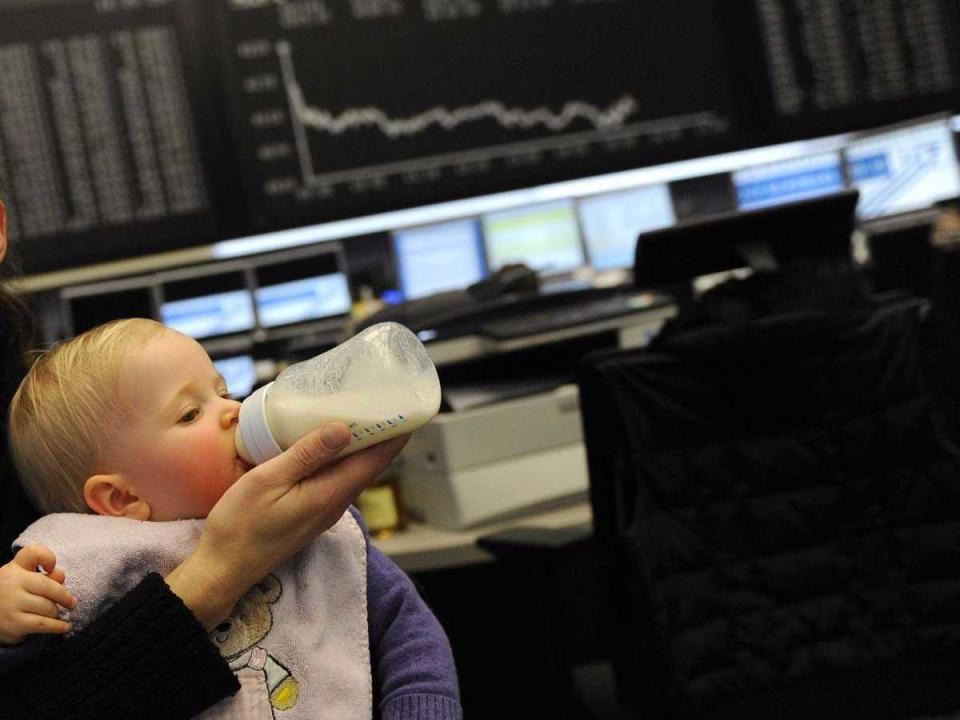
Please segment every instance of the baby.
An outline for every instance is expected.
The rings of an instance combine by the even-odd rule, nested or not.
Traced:
[[[199,343],[152,320],[135,319],[110,322],[64,343],[37,359],[11,403],[10,438],[13,458],[25,488],[45,516],[22,534],[14,547],[44,544],[67,572],[66,586],[79,602],[69,619],[77,630],[97,616],[103,606],[135,585],[148,572],[168,573],[190,553],[200,535],[203,519],[226,490],[250,468],[236,453],[234,442],[240,404],[230,398],[224,381]],[[207,711],[202,717],[333,718],[393,717],[457,718],[461,715],[453,656],[443,630],[402,571],[372,545],[358,514],[352,508],[337,524],[252,589],[210,636],[240,679],[241,692]]]

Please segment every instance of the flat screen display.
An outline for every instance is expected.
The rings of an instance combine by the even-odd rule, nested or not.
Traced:
[[[214,24],[222,40],[215,59],[228,66],[219,86],[227,107],[233,147],[247,191],[245,207],[255,227],[266,229],[365,215],[642,166],[730,147],[740,133],[735,90],[743,81],[733,73],[715,13],[701,1],[643,2],[636,0],[219,0],[194,4],[214,7]]]
[[[485,274],[485,262],[482,244],[482,236],[478,222],[474,220],[463,220],[403,230],[393,233],[393,239],[400,286],[405,300],[412,300],[441,292],[465,288],[483,278]]]
[[[339,254],[335,252],[322,252],[308,256],[297,255],[283,260],[258,266],[255,270],[257,287],[254,294],[260,325],[269,328],[343,315],[349,312],[351,304],[351,295],[346,275],[341,271]]]
[[[75,296],[69,299],[69,311],[72,333],[76,335],[113,320],[136,317],[147,318],[154,318],[152,297],[150,287],[138,287],[134,288],[116,289],[100,293]]]
[[[744,169],[734,173],[733,178],[738,200],[738,207],[742,210],[751,210],[830,195],[845,190],[845,181],[841,155],[837,151]]]
[[[845,150],[851,182],[861,193],[858,215],[861,219],[871,219],[924,209],[936,202],[960,195],[960,173],[953,134],[947,120],[902,128],[870,136],[853,143]]]
[[[243,273],[234,272],[169,282],[163,285],[164,301],[161,306],[161,320],[165,325],[196,339],[200,339],[249,331],[254,328],[255,322],[252,296]]]
[[[261,325],[265,327],[274,327],[347,314],[351,305],[351,298],[346,276],[342,272],[317,277],[298,279],[258,288],[255,293],[257,309]]]
[[[586,264],[573,202],[564,200],[490,214],[483,218],[488,263],[492,272],[508,264],[522,263],[534,270],[546,274],[567,272]]]
[[[638,234],[674,225],[677,221],[669,188],[666,183],[627,191],[595,196],[582,199],[579,204],[580,219],[590,263],[596,270],[604,270],[629,267],[633,265]]]
[[[214,366],[223,377],[226,382],[228,391],[231,396],[238,398],[246,397],[252,392],[257,380],[255,365],[252,356],[242,355],[217,359],[213,361]]]

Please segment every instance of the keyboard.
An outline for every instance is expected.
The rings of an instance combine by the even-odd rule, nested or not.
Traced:
[[[507,316],[484,320],[479,323],[479,334],[497,340],[506,340],[559,331],[574,327],[608,320],[653,309],[667,303],[664,297],[647,293],[631,293],[589,298],[553,307],[539,307],[535,309],[519,309]]]

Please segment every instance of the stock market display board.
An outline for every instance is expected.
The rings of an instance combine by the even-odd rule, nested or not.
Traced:
[[[28,271],[128,256],[256,232],[419,205],[843,130],[858,130],[935,111],[954,110],[960,82],[960,4],[949,0],[380,0],[0,0],[0,196],[6,200]]]
[[[346,4],[323,0],[224,0],[218,25],[224,29],[231,70],[232,119],[247,163],[247,178],[260,223],[336,214],[346,208],[428,202],[610,168],[630,167],[645,161],[711,149],[726,141],[734,124],[722,45],[713,28],[711,12],[694,12],[695,2],[637,2],[633,0],[421,0],[355,0]]]
[[[172,0],[152,0],[145,3],[98,0],[91,2],[6,2],[0,21],[0,186],[10,210],[11,235],[21,242],[26,257],[49,256],[56,248],[61,258],[89,259],[97,247],[105,257],[125,253],[152,233],[161,247],[172,233],[195,230],[212,209],[201,158],[191,96]],[[52,240],[72,237],[74,245],[59,246]],[[131,230],[141,234],[134,241],[130,236]]]
[[[758,62],[772,106],[772,126],[780,136],[789,138],[832,130],[850,130],[882,122],[950,108],[960,84],[960,4],[949,0],[753,0],[764,57]]]

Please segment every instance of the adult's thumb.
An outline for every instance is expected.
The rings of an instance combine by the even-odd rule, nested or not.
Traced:
[[[330,423],[314,431],[301,438],[279,456],[258,467],[254,472],[261,471],[272,479],[282,482],[296,482],[312,474],[333,462],[339,452],[350,442],[350,430],[343,423]]]
[[[320,437],[326,449],[335,451],[339,451],[349,443],[351,436],[349,429],[343,423],[329,423],[320,429]]]

